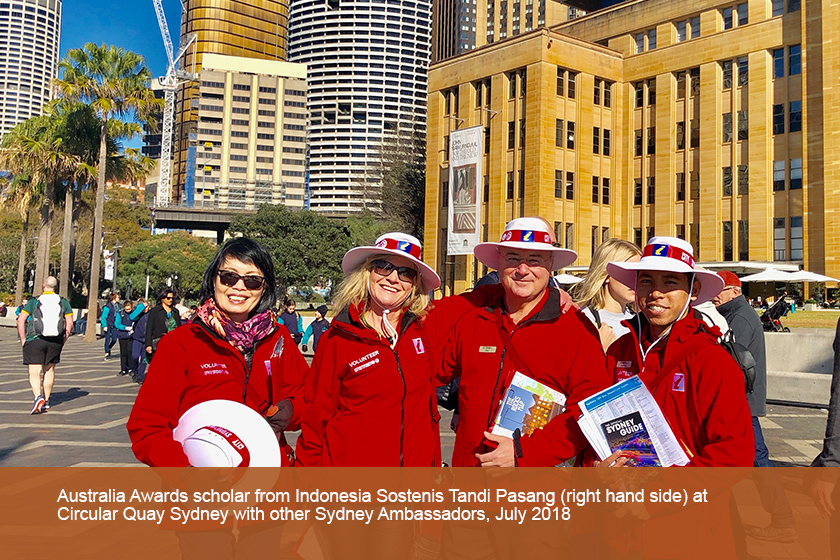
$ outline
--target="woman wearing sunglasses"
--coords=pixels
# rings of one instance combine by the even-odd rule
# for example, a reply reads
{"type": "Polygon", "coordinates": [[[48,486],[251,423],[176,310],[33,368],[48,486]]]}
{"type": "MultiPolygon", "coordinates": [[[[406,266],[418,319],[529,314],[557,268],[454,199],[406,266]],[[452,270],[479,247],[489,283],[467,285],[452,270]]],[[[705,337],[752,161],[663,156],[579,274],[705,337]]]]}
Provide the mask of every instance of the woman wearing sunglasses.
{"type": "Polygon", "coordinates": [[[309,368],[285,327],[278,325],[270,308],[275,299],[275,274],[271,257],[263,247],[248,238],[237,238],[224,243],[205,272],[200,291],[200,305],[191,323],[176,329],[162,339],[137,398],[127,425],[134,452],[138,459],[152,466],[190,466],[181,444],[173,439],[173,432],[182,414],[195,405],[209,400],[220,399],[240,402],[265,416],[287,453],[281,453],[284,464],[288,464],[290,448],[285,443],[283,432],[288,428],[297,429],[303,409],[303,380],[309,368]]]}
{"type": "Polygon", "coordinates": [[[332,308],[339,310],[330,328],[321,338],[307,383],[308,409],[304,416],[296,450],[299,464],[305,466],[439,466],[441,461],[434,373],[443,339],[458,318],[492,297],[499,287],[491,286],[460,296],[444,298],[430,305],[429,292],[440,285],[438,274],[421,260],[421,245],[415,237],[401,233],[388,233],[378,238],[375,246],[353,248],[345,254],[341,264],[346,277],[338,289],[332,308]]]}

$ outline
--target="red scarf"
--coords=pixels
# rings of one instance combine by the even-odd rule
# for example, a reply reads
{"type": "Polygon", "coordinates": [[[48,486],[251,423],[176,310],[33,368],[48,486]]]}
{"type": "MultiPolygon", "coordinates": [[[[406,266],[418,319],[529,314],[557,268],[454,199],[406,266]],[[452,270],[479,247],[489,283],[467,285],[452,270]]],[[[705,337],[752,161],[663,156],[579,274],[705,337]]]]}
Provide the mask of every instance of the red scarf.
{"type": "Polygon", "coordinates": [[[256,315],[240,323],[236,323],[225,313],[219,309],[212,298],[204,302],[197,310],[197,316],[208,326],[214,329],[216,333],[243,354],[249,351],[261,340],[271,335],[277,328],[275,314],[270,309],[256,315]]]}

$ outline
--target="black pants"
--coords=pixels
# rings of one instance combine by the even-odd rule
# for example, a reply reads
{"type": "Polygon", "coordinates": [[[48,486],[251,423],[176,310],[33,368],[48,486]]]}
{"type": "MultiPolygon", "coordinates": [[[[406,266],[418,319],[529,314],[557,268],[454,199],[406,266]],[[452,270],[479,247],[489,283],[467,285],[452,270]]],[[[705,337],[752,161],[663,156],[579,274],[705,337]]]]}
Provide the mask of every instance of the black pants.
{"type": "Polygon", "coordinates": [[[119,340],[120,354],[121,372],[126,372],[132,369],[136,369],[131,367],[132,359],[131,361],[132,338],[120,338],[119,340]]]}

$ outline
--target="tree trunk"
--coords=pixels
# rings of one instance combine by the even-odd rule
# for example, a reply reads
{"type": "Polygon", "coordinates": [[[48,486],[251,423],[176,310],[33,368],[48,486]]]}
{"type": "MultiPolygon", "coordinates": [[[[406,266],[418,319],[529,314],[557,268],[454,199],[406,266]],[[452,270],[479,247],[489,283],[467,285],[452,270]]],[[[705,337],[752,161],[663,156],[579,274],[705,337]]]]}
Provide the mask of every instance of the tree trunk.
{"type": "Polygon", "coordinates": [[[72,230],[70,239],[69,262],[69,267],[68,267],[71,285],[74,286],[75,272],[75,263],[78,229],[78,221],[80,210],[80,197],[81,187],[74,183],[73,194],[72,230]]]}
{"type": "Polygon", "coordinates": [[[23,297],[25,280],[26,256],[26,248],[28,237],[29,213],[28,207],[23,218],[23,223],[20,246],[19,257],[19,261],[16,282],[15,307],[21,306],[23,297]]]}
{"type": "Polygon", "coordinates": [[[96,342],[97,309],[99,290],[99,278],[101,254],[96,243],[101,239],[103,224],[107,146],[107,117],[103,114],[101,125],[99,159],[97,173],[96,200],[93,230],[93,244],[91,248],[91,263],[88,302],[88,311],[86,332],[84,338],[85,342],[96,342]]]}
{"type": "Polygon", "coordinates": [[[54,207],[55,189],[52,178],[48,177],[45,182],[45,191],[40,210],[39,236],[36,257],[36,269],[33,290],[33,295],[41,293],[43,283],[46,277],[49,276],[49,267],[51,243],[51,232],[52,216],[54,207]]]}
{"type": "Polygon", "coordinates": [[[71,258],[71,245],[74,234],[73,228],[74,204],[73,182],[68,182],[65,191],[64,218],[61,255],[59,286],[59,295],[69,299],[70,289],[70,284],[72,277],[71,258]]]}

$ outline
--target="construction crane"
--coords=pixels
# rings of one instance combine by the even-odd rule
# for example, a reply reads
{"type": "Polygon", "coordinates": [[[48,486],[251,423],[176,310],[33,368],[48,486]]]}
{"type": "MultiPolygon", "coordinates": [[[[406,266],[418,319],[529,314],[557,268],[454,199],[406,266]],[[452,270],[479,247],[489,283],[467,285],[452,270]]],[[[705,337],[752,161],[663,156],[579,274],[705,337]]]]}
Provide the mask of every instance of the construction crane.
{"type": "Polygon", "coordinates": [[[171,167],[172,139],[174,124],[175,97],[178,86],[184,83],[196,80],[198,75],[177,69],[179,60],[195,41],[197,35],[193,34],[188,36],[175,57],[174,49],[161,0],[153,0],[154,6],[169,63],[165,77],[157,78],[164,91],[165,107],[164,105],[161,156],[161,165],[156,200],[156,207],[165,206],[169,204],[171,187],[171,167]]]}

